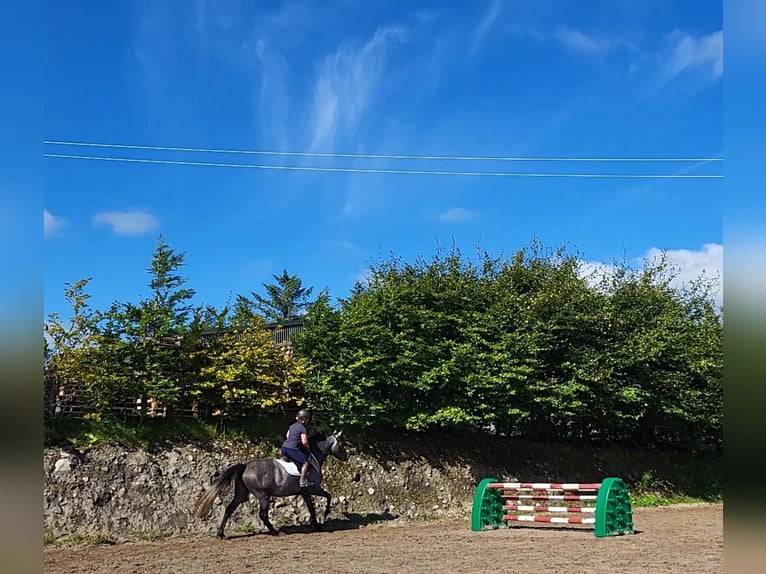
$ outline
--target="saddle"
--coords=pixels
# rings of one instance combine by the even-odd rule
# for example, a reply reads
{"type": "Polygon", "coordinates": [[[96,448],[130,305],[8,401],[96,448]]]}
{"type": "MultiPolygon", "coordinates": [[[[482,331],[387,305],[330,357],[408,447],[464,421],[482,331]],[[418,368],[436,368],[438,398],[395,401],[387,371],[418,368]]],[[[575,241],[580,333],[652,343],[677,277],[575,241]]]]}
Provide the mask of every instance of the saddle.
{"type": "Polygon", "coordinates": [[[275,458],[275,460],[277,463],[281,464],[288,474],[294,476],[300,476],[301,467],[296,463],[284,455],[280,455],[275,458]]]}

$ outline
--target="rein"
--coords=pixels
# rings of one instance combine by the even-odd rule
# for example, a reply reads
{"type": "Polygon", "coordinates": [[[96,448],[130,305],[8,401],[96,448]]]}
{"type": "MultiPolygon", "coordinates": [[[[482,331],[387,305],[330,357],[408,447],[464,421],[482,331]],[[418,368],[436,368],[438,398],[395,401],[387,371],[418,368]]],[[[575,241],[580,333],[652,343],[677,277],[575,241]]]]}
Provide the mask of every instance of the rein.
{"type": "Polygon", "coordinates": [[[330,442],[328,436],[323,440],[318,440],[311,445],[309,459],[310,463],[317,471],[321,473],[321,466],[327,457],[333,446],[328,446],[327,450],[323,450],[319,445],[323,443],[326,445],[330,442]]]}

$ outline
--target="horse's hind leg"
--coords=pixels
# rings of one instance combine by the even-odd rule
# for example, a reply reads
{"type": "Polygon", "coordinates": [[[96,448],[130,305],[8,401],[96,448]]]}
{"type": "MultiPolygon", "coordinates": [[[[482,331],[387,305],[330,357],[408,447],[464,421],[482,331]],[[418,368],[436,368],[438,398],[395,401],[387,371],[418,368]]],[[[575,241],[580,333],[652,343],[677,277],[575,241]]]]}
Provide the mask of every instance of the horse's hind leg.
{"type": "Polygon", "coordinates": [[[270,506],[270,496],[263,494],[259,499],[260,508],[259,509],[259,516],[264,524],[268,529],[270,534],[276,535],[278,532],[273,526],[271,522],[269,521],[268,514],[270,506]]]}
{"type": "Polygon", "coordinates": [[[234,497],[230,503],[226,507],[222,521],[217,531],[218,538],[225,538],[224,531],[226,524],[233,513],[240,504],[247,501],[249,497],[249,493],[240,475],[235,481],[235,492],[234,497]]]}

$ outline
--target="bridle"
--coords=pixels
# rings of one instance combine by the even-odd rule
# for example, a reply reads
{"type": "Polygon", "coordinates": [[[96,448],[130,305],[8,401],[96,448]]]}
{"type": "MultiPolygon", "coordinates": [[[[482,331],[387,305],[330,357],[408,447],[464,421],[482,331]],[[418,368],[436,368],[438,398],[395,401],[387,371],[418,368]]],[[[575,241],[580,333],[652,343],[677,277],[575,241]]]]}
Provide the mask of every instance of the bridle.
{"type": "Polygon", "coordinates": [[[342,460],[346,460],[348,458],[348,454],[343,448],[339,439],[343,431],[338,431],[330,434],[327,438],[330,443],[329,452],[338,458],[342,460]],[[345,455],[345,458],[342,456],[345,455]]]}

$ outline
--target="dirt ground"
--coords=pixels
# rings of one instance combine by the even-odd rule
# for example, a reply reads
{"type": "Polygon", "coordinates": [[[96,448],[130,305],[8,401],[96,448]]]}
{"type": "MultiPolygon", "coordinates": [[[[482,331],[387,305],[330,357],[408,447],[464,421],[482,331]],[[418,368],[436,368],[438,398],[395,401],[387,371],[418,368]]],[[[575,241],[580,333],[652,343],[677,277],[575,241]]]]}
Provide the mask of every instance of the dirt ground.
{"type": "Polygon", "coordinates": [[[178,573],[193,574],[216,572],[235,574],[266,572],[273,574],[293,574],[297,571],[350,574],[443,573],[454,574],[507,571],[517,574],[579,570],[591,574],[718,573],[723,571],[723,505],[680,505],[671,507],[634,509],[635,535],[598,539],[591,530],[581,527],[529,525],[472,533],[468,519],[418,522],[395,519],[379,521],[361,516],[331,519],[322,533],[311,532],[305,527],[285,527],[279,536],[229,533],[230,537],[222,541],[212,537],[216,526],[211,521],[211,537],[102,545],[87,545],[44,548],[44,568],[47,573],[178,573]]]}

